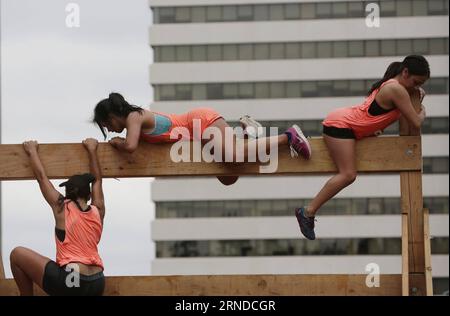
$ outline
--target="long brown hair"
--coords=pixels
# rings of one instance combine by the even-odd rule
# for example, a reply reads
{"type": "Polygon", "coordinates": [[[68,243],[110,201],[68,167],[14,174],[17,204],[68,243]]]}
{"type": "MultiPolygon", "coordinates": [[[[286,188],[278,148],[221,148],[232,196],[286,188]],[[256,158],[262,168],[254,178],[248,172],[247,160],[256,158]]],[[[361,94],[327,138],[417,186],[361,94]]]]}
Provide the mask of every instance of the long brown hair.
{"type": "Polygon", "coordinates": [[[373,91],[377,89],[386,81],[395,77],[402,72],[405,68],[408,69],[409,73],[413,75],[425,76],[430,77],[430,70],[428,62],[423,56],[419,55],[409,55],[401,62],[394,62],[389,65],[382,79],[373,84],[368,94],[370,95],[373,91]]]}

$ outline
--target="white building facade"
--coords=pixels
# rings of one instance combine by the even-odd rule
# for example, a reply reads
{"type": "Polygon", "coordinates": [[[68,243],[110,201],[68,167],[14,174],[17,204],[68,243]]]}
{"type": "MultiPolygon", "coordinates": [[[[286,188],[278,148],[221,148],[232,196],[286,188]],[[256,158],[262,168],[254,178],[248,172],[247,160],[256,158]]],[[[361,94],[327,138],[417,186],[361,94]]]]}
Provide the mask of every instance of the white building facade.
{"type": "MultiPolygon", "coordinates": [[[[436,294],[448,290],[449,263],[448,258],[448,155],[449,103],[448,82],[448,1],[430,0],[342,1],[338,0],[149,0],[154,23],[150,28],[150,44],[154,53],[154,62],[150,67],[150,82],[154,89],[154,100],[151,105],[152,110],[170,113],[182,113],[196,107],[212,107],[233,125],[246,113],[268,126],[278,126],[281,132],[295,122],[311,137],[320,136],[322,120],[331,109],[360,103],[373,83],[381,77],[389,64],[411,54],[422,54],[429,60],[432,77],[425,86],[427,118],[422,130],[423,136],[424,170],[423,183],[425,206],[430,209],[433,273],[436,294]],[[367,27],[365,6],[374,2],[380,7],[380,27],[367,27]]],[[[401,273],[400,177],[395,175],[363,175],[319,211],[316,226],[317,241],[307,241],[301,236],[294,214],[294,208],[306,204],[321,188],[329,176],[264,176],[240,178],[235,185],[225,187],[214,178],[157,178],[152,185],[152,196],[156,205],[156,216],[151,228],[153,240],[156,244],[156,257],[152,264],[152,273],[158,275],[189,274],[248,274],[325,273],[364,274],[368,263],[379,263],[381,273],[401,273]]],[[[385,133],[396,133],[399,126],[393,126],[385,133]]]]}

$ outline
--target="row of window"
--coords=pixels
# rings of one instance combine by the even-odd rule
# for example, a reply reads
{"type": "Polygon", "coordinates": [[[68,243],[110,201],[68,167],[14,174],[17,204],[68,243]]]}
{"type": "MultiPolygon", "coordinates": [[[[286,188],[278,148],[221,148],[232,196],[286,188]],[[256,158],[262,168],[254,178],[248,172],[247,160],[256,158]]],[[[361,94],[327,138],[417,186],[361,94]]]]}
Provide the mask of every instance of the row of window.
{"type": "MultiPolygon", "coordinates": [[[[311,199],[268,200],[267,200],[230,200],[208,201],[187,201],[165,202],[156,202],[156,219],[165,218],[187,218],[202,217],[206,218],[217,217],[248,217],[271,216],[292,216],[294,209],[300,206],[309,204],[311,199]]],[[[320,209],[320,215],[367,215],[390,214],[401,214],[400,198],[337,198],[327,201],[320,209]]],[[[424,207],[429,209],[431,214],[449,214],[449,197],[424,197],[424,207]]]]}
{"type": "MultiPolygon", "coordinates": [[[[371,87],[378,79],[368,79],[366,80],[337,80],[303,81],[255,82],[227,83],[210,83],[188,84],[161,84],[153,85],[155,97],[155,101],[196,100],[248,99],[294,98],[307,97],[363,96],[365,96],[371,87]]],[[[448,94],[448,78],[431,78],[425,83],[423,87],[428,94],[448,94]]]]}
{"type": "Polygon", "coordinates": [[[404,16],[419,16],[448,15],[448,0],[384,0],[380,1],[373,1],[367,2],[363,1],[304,3],[239,5],[177,7],[153,7],[153,20],[155,24],[164,23],[197,23],[220,22],[245,21],[266,21],[289,20],[324,19],[355,18],[366,17],[366,5],[369,3],[374,3],[379,5],[381,17],[404,16]]]}
{"type": "Polygon", "coordinates": [[[376,57],[381,56],[404,56],[412,54],[425,55],[431,55],[448,54],[448,38],[423,38],[419,39],[366,40],[338,41],[297,42],[283,43],[256,43],[234,44],[210,45],[170,46],[158,46],[154,47],[154,58],[155,62],[194,62],[205,61],[250,60],[289,59],[314,58],[376,57]]]}
{"type": "MultiPolygon", "coordinates": [[[[317,255],[397,255],[401,254],[401,238],[351,238],[307,240],[298,238],[300,239],[280,239],[258,240],[204,240],[174,241],[156,241],[156,258],[179,257],[216,257],[237,256],[241,257],[254,256],[294,256],[317,255]]],[[[432,254],[448,254],[449,250],[448,237],[431,238],[431,250],[432,254]]]]}
{"type": "MultiPolygon", "coordinates": [[[[280,133],[295,124],[300,124],[303,132],[308,136],[322,136],[322,120],[293,120],[291,121],[259,121],[263,127],[263,135],[270,135],[270,127],[277,127],[280,133]]],[[[425,121],[422,123],[421,132],[423,134],[449,134],[449,117],[427,117],[425,121]]],[[[399,135],[399,122],[397,121],[384,130],[384,134],[389,135],[399,135]]],[[[240,125],[240,122],[232,121],[228,122],[232,127],[236,127],[240,125]]]]}

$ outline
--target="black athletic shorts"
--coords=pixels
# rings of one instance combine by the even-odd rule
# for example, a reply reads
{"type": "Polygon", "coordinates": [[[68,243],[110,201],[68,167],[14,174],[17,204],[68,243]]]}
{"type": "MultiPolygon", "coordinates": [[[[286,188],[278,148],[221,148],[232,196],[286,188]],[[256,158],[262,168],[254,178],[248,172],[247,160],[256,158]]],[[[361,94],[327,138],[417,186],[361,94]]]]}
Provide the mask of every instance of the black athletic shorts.
{"type": "Polygon", "coordinates": [[[356,139],[356,138],[352,129],[346,128],[340,128],[328,126],[323,125],[323,134],[327,135],[331,137],[343,139],[356,139]]]}
{"type": "Polygon", "coordinates": [[[105,284],[105,280],[103,272],[96,273],[96,274],[87,276],[79,273],[79,283],[76,279],[73,269],[68,269],[66,270],[66,266],[61,267],[53,261],[49,261],[46,265],[43,280],[43,289],[48,295],[55,296],[99,296],[103,294],[105,284]]]}

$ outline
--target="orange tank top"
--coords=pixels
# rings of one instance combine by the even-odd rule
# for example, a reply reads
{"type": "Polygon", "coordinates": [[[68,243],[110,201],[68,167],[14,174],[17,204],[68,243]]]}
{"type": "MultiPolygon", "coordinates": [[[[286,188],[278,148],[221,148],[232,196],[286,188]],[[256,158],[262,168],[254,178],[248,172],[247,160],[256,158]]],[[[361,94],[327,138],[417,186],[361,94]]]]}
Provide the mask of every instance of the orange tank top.
{"type": "Polygon", "coordinates": [[[398,120],[401,114],[398,108],[396,108],[384,114],[374,116],[369,113],[369,107],[382,87],[387,84],[394,82],[398,82],[394,79],[390,79],[383,83],[379,88],[375,90],[367,97],[363,103],[355,106],[342,108],[337,109],[328,114],[324,121],[322,123],[324,126],[351,129],[358,140],[365,137],[378,135],[382,133],[384,129],[397,120],[398,120]]]}
{"type": "Polygon", "coordinates": [[[170,114],[157,112],[153,111],[156,121],[164,120],[168,122],[167,128],[161,133],[147,133],[141,132],[140,139],[149,143],[158,143],[167,142],[172,143],[177,141],[182,138],[181,134],[174,133],[178,138],[170,138],[172,131],[176,128],[183,128],[188,135],[183,135],[190,140],[201,138],[203,131],[222,116],[214,110],[210,108],[195,108],[183,114],[170,114]],[[195,132],[194,128],[195,124],[198,124],[199,130],[195,132]],[[194,123],[195,119],[199,122],[194,123]],[[159,118],[155,117],[159,115],[159,118]]]}
{"type": "Polygon", "coordinates": [[[103,263],[99,255],[97,246],[100,240],[102,232],[102,221],[98,210],[96,206],[90,204],[90,210],[84,212],[79,210],[76,204],[70,200],[64,200],[65,227],[65,238],[62,243],[55,235],[56,245],[56,262],[60,267],[72,262],[77,262],[88,265],[93,265],[103,267],[103,263]]]}

